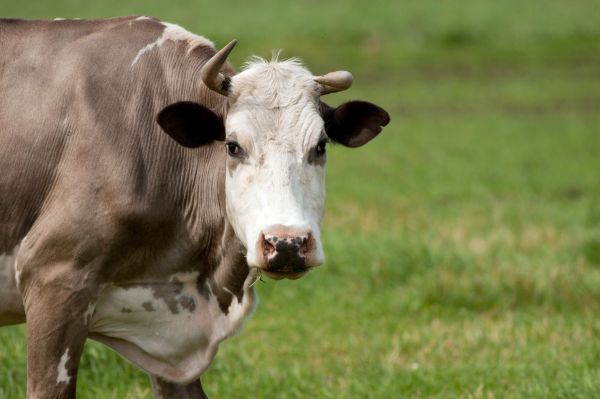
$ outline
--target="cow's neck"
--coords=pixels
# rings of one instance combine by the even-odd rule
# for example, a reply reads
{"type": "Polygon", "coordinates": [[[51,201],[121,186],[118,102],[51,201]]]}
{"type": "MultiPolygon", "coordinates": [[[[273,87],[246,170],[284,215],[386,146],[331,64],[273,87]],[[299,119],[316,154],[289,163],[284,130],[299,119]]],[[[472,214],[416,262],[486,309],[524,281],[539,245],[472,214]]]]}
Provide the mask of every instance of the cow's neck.
{"type": "MultiPolygon", "coordinates": [[[[235,235],[227,219],[225,208],[225,176],[226,154],[223,142],[214,142],[194,149],[187,149],[177,145],[166,151],[162,148],[161,155],[162,161],[174,165],[166,169],[175,174],[170,180],[178,180],[174,185],[176,207],[185,225],[187,245],[198,258],[200,278],[214,285],[213,290],[219,297],[219,303],[223,305],[231,300],[229,292],[240,296],[244,281],[249,273],[245,257],[245,250],[239,239],[235,235]],[[174,157],[172,151],[177,152],[174,157]]],[[[200,66],[215,53],[213,49],[199,47],[191,55],[175,65],[169,63],[165,75],[169,77],[169,103],[189,99],[210,109],[225,120],[228,108],[228,102],[226,97],[209,89],[201,83],[200,66]]],[[[227,76],[234,76],[235,70],[227,63],[220,71],[227,76]]],[[[162,138],[171,141],[164,132],[161,132],[162,138]]],[[[164,173],[165,168],[161,167],[158,174],[164,173]]],[[[158,194],[163,197],[164,191],[158,194]]]]}
{"type": "Polygon", "coordinates": [[[212,144],[210,149],[204,155],[210,154],[209,162],[198,157],[192,158],[187,168],[190,172],[187,177],[187,182],[184,186],[187,193],[182,193],[183,203],[181,207],[184,219],[192,241],[197,243],[197,250],[201,251],[206,259],[201,259],[201,268],[198,280],[199,284],[207,284],[213,294],[217,297],[220,306],[225,312],[235,295],[241,301],[245,282],[248,278],[250,272],[245,255],[246,250],[235,234],[227,218],[225,208],[225,154],[223,143],[217,142],[212,144]]]}

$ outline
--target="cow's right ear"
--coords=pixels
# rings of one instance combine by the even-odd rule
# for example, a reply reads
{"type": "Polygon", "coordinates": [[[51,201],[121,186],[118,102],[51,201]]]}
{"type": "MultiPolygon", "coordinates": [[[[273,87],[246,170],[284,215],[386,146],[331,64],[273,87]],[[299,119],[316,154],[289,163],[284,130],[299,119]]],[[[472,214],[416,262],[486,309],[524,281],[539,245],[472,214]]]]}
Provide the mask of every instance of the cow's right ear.
{"type": "Polygon", "coordinates": [[[182,146],[190,148],[195,148],[209,143],[215,140],[223,141],[225,138],[225,131],[223,120],[212,111],[205,107],[197,103],[187,102],[177,102],[166,107],[159,112],[156,118],[158,123],[164,131],[182,146]]]}

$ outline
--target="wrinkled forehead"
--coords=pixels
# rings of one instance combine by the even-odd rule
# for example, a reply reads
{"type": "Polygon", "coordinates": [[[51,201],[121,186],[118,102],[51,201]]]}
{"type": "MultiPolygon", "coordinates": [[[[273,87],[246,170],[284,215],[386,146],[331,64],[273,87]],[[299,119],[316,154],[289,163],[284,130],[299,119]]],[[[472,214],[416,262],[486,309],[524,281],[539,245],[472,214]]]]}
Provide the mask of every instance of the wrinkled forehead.
{"type": "Polygon", "coordinates": [[[298,62],[293,60],[267,62],[261,59],[256,59],[246,65],[242,72],[232,78],[231,85],[230,109],[228,113],[226,130],[228,134],[234,132],[238,135],[244,131],[250,134],[257,132],[266,139],[278,137],[282,135],[305,136],[320,135],[323,128],[323,121],[319,112],[319,98],[318,85],[314,80],[314,76],[298,62]]]}

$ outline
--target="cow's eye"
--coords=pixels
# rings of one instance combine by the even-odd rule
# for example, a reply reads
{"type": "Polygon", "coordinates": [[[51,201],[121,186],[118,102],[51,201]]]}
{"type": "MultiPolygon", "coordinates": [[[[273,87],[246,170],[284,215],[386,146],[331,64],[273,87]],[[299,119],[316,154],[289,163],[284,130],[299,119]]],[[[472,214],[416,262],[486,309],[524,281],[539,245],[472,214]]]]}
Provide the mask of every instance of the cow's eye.
{"type": "Polygon", "coordinates": [[[233,157],[240,157],[243,155],[243,151],[239,144],[233,141],[228,141],[230,142],[226,142],[227,154],[233,157]]]}
{"type": "Polygon", "coordinates": [[[325,140],[321,140],[323,141],[320,141],[315,149],[317,155],[324,155],[326,152],[326,145],[327,141],[325,140]]]}

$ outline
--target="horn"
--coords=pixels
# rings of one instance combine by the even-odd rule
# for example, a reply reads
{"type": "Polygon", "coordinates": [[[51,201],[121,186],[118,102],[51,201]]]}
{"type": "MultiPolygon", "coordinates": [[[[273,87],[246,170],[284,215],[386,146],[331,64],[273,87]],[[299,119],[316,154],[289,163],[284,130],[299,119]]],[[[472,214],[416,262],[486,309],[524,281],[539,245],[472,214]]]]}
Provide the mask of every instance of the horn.
{"type": "Polygon", "coordinates": [[[229,95],[230,78],[223,75],[220,71],[221,68],[226,61],[228,56],[238,42],[234,39],[207,61],[201,70],[201,78],[205,85],[210,89],[226,96],[229,95]]]}
{"type": "Polygon", "coordinates": [[[323,95],[335,92],[343,91],[347,89],[352,85],[353,77],[351,73],[347,71],[335,71],[322,76],[315,77],[315,81],[321,85],[320,94],[323,95]]]}

